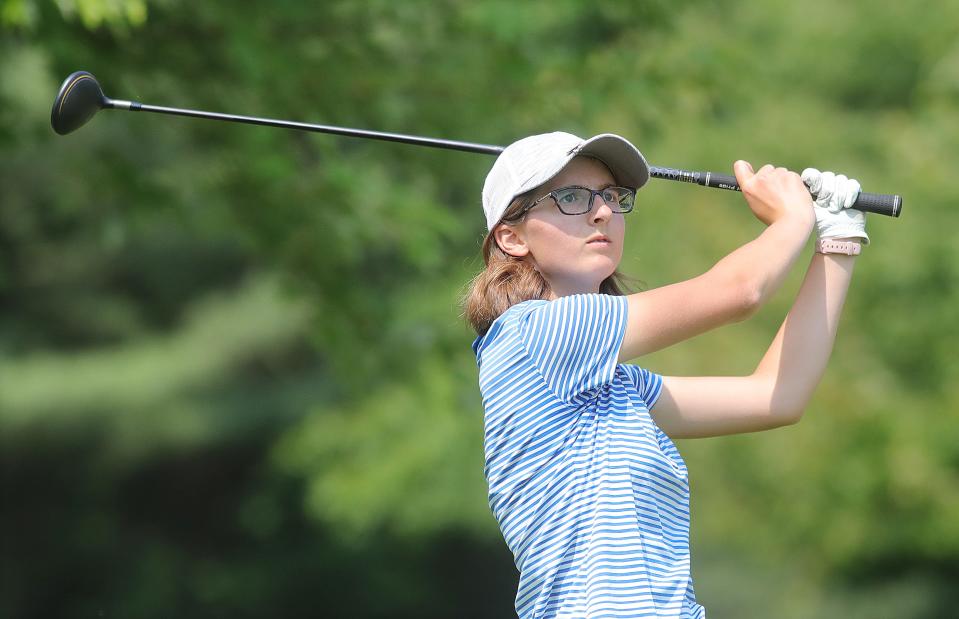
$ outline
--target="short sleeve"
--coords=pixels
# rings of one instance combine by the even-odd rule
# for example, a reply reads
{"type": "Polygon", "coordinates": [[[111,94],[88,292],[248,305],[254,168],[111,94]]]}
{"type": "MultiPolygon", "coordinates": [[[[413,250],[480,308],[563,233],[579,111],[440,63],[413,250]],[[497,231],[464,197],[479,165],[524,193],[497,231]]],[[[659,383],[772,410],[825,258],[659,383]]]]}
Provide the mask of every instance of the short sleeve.
{"type": "Polygon", "coordinates": [[[644,368],[634,365],[623,364],[623,366],[632,378],[642,399],[646,402],[647,409],[652,409],[661,394],[663,384],[662,380],[662,376],[644,368]]]}
{"type": "Polygon", "coordinates": [[[522,315],[520,322],[521,340],[531,360],[551,390],[559,399],[568,402],[581,393],[611,382],[615,374],[618,356],[625,332],[627,313],[626,297],[601,294],[581,294],[568,296],[551,301],[534,304],[522,315]]]}

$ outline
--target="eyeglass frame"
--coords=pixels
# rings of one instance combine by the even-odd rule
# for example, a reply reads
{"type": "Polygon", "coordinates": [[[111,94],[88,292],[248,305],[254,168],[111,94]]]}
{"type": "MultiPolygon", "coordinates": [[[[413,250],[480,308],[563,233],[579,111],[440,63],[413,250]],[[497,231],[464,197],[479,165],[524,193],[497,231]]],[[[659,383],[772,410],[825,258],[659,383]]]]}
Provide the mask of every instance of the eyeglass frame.
{"type": "Polygon", "coordinates": [[[610,209],[613,213],[624,214],[631,212],[635,205],[636,190],[632,188],[618,185],[610,185],[599,190],[595,190],[588,187],[574,185],[570,185],[555,189],[543,196],[537,199],[522,210],[522,212],[518,215],[522,216],[547,198],[552,198],[558,209],[563,215],[573,216],[591,213],[595,198],[598,194],[603,201],[610,209]],[[563,209],[554,193],[569,189],[582,189],[590,192],[589,202],[586,210],[580,213],[567,213],[563,209]],[[628,210],[613,210],[612,206],[600,195],[605,191],[614,187],[627,190],[633,196],[633,201],[628,210]]]}

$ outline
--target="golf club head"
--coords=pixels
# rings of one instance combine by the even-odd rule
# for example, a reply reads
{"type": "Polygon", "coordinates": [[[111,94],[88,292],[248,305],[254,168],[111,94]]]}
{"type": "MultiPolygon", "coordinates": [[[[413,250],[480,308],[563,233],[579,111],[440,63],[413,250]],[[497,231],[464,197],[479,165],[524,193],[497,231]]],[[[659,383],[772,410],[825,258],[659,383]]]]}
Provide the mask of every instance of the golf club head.
{"type": "Polygon", "coordinates": [[[88,72],[78,71],[69,75],[62,84],[54,102],[51,113],[51,124],[55,132],[61,135],[65,135],[74,131],[86,123],[102,108],[107,106],[108,101],[95,77],[88,72]]]}

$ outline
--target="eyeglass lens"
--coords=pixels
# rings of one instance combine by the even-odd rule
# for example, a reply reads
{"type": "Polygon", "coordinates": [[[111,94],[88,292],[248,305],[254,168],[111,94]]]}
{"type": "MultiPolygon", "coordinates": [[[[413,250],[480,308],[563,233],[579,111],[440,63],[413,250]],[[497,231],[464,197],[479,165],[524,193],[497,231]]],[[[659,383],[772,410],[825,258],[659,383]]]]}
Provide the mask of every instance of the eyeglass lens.
{"type": "Polygon", "coordinates": [[[613,186],[597,191],[576,187],[565,188],[554,191],[553,195],[561,211],[568,214],[582,214],[590,211],[591,199],[593,195],[600,195],[612,211],[619,213],[628,212],[632,209],[635,193],[627,188],[613,186]]]}

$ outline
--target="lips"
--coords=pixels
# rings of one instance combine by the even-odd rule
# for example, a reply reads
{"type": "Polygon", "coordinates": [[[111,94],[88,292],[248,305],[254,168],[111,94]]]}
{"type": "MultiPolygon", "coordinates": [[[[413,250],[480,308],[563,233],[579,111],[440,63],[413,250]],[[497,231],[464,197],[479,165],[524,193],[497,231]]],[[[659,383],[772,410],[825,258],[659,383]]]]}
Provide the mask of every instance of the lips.
{"type": "Polygon", "coordinates": [[[596,235],[588,240],[586,244],[600,243],[604,243],[608,244],[612,242],[607,236],[603,235],[596,235]]]}

